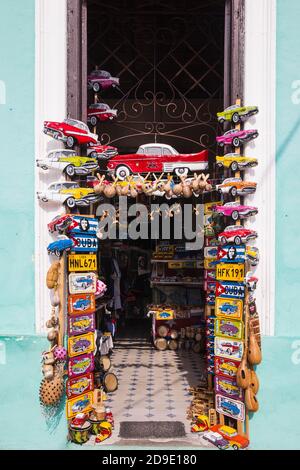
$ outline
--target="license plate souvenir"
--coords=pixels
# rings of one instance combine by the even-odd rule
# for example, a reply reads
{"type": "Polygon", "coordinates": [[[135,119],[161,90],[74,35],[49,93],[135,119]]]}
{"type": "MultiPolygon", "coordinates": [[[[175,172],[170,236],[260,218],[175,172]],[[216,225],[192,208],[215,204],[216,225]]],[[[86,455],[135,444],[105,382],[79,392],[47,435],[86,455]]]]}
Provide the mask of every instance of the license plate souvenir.
{"type": "Polygon", "coordinates": [[[94,368],[94,358],[93,354],[85,354],[79,357],[72,357],[69,359],[68,366],[68,373],[69,377],[76,377],[80,375],[82,375],[89,372],[92,372],[94,368]]]}
{"type": "Polygon", "coordinates": [[[77,397],[77,396],[82,394],[93,390],[94,388],[93,374],[91,373],[85,375],[74,378],[68,380],[66,384],[66,390],[67,396],[68,398],[72,398],[77,397]]]}
{"type": "Polygon", "coordinates": [[[97,219],[93,217],[84,216],[72,215],[73,220],[74,218],[75,226],[70,230],[70,234],[74,234],[83,233],[95,236],[97,231],[98,223],[98,219],[97,219]]]}
{"type": "Polygon", "coordinates": [[[215,269],[216,269],[216,265],[217,263],[216,259],[212,258],[205,258],[204,261],[204,269],[208,270],[215,269]]]}
{"type": "Polygon", "coordinates": [[[71,315],[77,315],[81,313],[90,313],[95,311],[95,295],[93,294],[76,294],[74,295],[70,295],[68,299],[68,313],[71,315]]]}
{"type": "Polygon", "coordinates": [[[227,263],[244,263],[245,261],[245,246],[243,245],[235,246],[237,245],[228,245],[224,246],[219,246],[218,249],[217,258],[220,262],[227,263]]]}
{"type": "Polygon", "coordinates": [[[68,418],[72,418],[74,416],[79,413],[84,413],[89,411],[92,409],[93,399],[93,393],[91,392],[87,392],[89,393],[84,394],[72,399],[68,400],[67,401],[67,416],[68,418]]]}
{"type": "Polygon", "coordinates": [[[84,234],[79,234],[77,235],[73,235],[72,238],[75,244],[75,245],[72,249],[73,252],[83,253],[86,252],[97,252],[98,248],[98,238],[95,236],[88,235],[84,234]]]}
{"type": "Polygon", "coordinates": [[[243,393],[242,389],[238,386],[235,379],[228,379],[223,377],[217,376],[215,376],[215,389],[216,393],[219,393],[233,399],[239,400],[243,400],[243,393]]]}
{"type": "Polygon", "coordinates": [[[213,306],[215,303],[215,293],[211,292],[209,292],[208,294],[207,292],[206,299],[206,304],[209,305],[213,306]]]}
{"type": "Polygon", "coordinates": [[[217,258],[218,251],[218,247],[216,246],[211,246],[209,247],[205,247],[204,250],[204,257],[206,258],[210,258],[216,260],[217,258]]]}
{"type": "Polygon", "coordinates": [[[238,361],[225,359],[220,357],[215,357],[215,374],[221,376],[228,378],[231,378],[236,377],[237,371],[240,363],[238,361]]]}
{"type": "Polygon", "coordinates": [[[245,407],[244,403],[225,397],[221,395],[216,395],[216,410],[220,413],[231,418],[233,418],[240,421],[244,421],[245,417],[245,407]]]}
{"type": "Polygon", "coordinates": [[[69,290],[70,294],[83,293],[95,293],[96,291],[96,285],[97,277],[95,273],[91,272],[87,272],[83,273],[73,273],[69,274],[69,290]]]}
{"type": "Polygon", "coordinates": [[[243,301],[239,299],[231,299],[216,297],[215,309],[215,313],[217,317],[227,318],[229,319],[240,320],[242,319],[243,307],[243,301]]]}
{"type": "Polygon", "coordinates": [[[215,206],[222,205],[222,201],[216,201],[218,202],[213,202],[205,203],[204,206],[204,214],[208,214],[212,212],[214,207],[215,206]]]}
{"type": "Polygon", "coordinates": [[[206,280],[215,280],[216,278],[216,273],[215,269],[209,269],[204,271],[204,275],[206,280]]]}
{"type": "Polygon", "coordinates": [[[219,280],[230,281],[239,282],[243,282],[245,277],[245,268],[244,264],[234,263],[220,263],[217,265],[216,272],[216,279],[219,280]]]}
{"type": "Polygon", "coordinates": [[[68,268],[69,272],[77,271],[97,271],[97,258],[96,254],[88,254],[90,255],[82,254],[70,254],[68,257],[68,268]]]}
{"type": "Polygon", "coordinates": [[[205,281],[204,284],[204,290],[208,292],[212,292],[215,293],[216,289],[216,282],[214,281],[205,281]]]}
{"type": "Polygon", "coordinates": [[[218,242],[218,240],[214,237],[213,236],[211,237],[206,236],[205,239],[205,245],[206,247],[217,246],[218,242]]]}
{"type": "Polygon", "coordinates": [[[216,296],[219,297],[224,298],[243,299],[245,295],[245,285],[241,283],[225,281],[221,281],[223,282],[216,282],[216,296]]]}
{"type": "Polygon", "coordinates": [[[85,314],[74,316],[69,316],[68,319],[68,335],[70,336],[81,335],[85,333],[91,332],[95,330],[95,320],[94,313],[88,313],[90,314],[85,314]]]}
{"type": "Polygon", "coordinates": [[[215,357],[216,356],[223,357],[229,359],[233,359],[237,361],[241,361],[243,354],[244,347],[244,343],[241,341],[236,341],[229,339],[219,337],[215,337],[214,350],[215,357]]]}
{"type": "Polygon", "coordinates": [[[235,320],[224,319],[218,318],[215,323],[215,335],[218,336],[228,338],[228,337],[233,339],[242,340],[244,335],[244,326],[243,322],[235,320]]]}
{"type": "Polygon", "coordinates": [[[173,320],[174,318],[175,313],[174,310],[168,309],[169,310],[165,309],[167,310],[157,311],[155,314],[155,319],[158,320],[173,320]]]}
{"type": "Polygon", "coordinates": [[[88,333],[79,336],[69,337],[68,340],[68,355],[71,357],[93,352],[95,347],[94,337],[94,333],[88,333]]]}

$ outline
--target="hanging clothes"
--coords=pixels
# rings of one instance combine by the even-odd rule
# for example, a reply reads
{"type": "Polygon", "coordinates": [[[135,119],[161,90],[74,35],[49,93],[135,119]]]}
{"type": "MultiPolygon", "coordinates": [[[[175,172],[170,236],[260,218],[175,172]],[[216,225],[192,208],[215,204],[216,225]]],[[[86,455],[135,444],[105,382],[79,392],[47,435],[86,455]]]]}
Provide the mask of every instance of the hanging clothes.
{"type": "Polygon", "coordinates": [[[111,302],[111,306],[116,310],[122,309],[121,294],[120,282],[121,280],[121,273],[118,262],[116,258],[112,258],[112,263],[113,269],[112,271],[111,278],[114,282],[113,287],[113,298],[111,302]]]}

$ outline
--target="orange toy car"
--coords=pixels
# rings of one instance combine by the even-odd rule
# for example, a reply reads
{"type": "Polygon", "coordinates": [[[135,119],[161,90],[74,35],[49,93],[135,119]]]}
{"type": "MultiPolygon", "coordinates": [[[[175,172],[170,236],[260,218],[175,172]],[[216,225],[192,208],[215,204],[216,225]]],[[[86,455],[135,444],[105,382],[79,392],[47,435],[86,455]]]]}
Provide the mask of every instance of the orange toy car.
{"type": "Polygon", "coordinates": [[[240,178],[227,178],[220,184],[216,185],[216,190],[223,194],[229,194],[233,196],[234,197],[238,195],[242,195],[241,196],[254,193],[256,191],[257,183],[253,182],[244,181],[240,178]]]}
{"type": "Polygon", "coordinates": [[[246,449],[249,445],[249,440],[246,438],[238,434],[236,430],[233,428],[228,426],[216,425],[215,425],[210,428],[210,431],[219,433],[225,439],[229,442],[230,447],[235,450],[244,449],[246,449]]]}

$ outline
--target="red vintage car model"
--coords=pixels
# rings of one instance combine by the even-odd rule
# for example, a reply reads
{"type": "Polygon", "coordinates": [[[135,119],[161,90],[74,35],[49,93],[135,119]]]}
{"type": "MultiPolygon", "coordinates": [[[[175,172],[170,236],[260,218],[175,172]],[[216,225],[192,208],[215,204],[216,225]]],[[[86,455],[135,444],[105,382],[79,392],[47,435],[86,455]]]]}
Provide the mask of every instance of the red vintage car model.
{"type": "Polygon", "coordinates": [[[49,233],[53,233],[57,231],[62,232],[68,229],[70,230],[74,228],[79,225],[73,218],[70,214],[64,214],[66,215],[57,216],[47,225],[49,233]]]}
{"type": "Polygon", "coordinates": [[[87,118],[88,122],[90,122],[92,126],[96,126],[99,120],[101,122],[105,121],[112,120],[117,117],[117,109],[111,109],[107,104],[103,103],[93,103],[95,104],[90,104],[87,110],[87,118]]]}
{"type": "Polygon", "coordinates": [[[257,232],[255,231],[241,226],[237,226],[233,225],[234,226],[229,226],[225,228],[225,230],[218,235],[218,239],[221,244],[224,245],[227,243],[234,243],[237,245],[239,245],[243,243],[247,243],[248,241],[249,240],[257,237],[257,232]]]}
{"type": "Polygon", "coordinates": [[[116,174],[119,179],[124,179],[131,174],[138,173],[162,173],[160,172],[170,173],[174,172],[179,176],[187,175],[189,171],[202,171],[208,169],[208,151],[204,150],[198,153],[192,154],[179,154],[174,148],[169,145],[158,143],[148,144],[140,146],[136,154],[118,155],[110,159],[107,165],[108,170],[116,174]]]}
{"type": "Polygon", "coordinates": [[[44,133],[54,138],[54,139],[61,140],[65,143],[67,147],[72,148],[76,144],[82,145],[81,144],[98,143],[98,135],[91,133],[87,125],[80,121],[73,119],[68,118],[61,122],[44,121],[44,133]]]}
{"type": "Polygon", "coordinates": [[[118,150],[116,147],[105,145],[103,145],[98,142],[94,144],[89,144],[87,150],[87,156],[91,157],[92,158],[107,159],[112,157],[116,155],[118,155],[118,150]]]}
{"type": "Polygon", "coordinates": [[[108,89],[112,87],[115,87],[119,85],[119,78],[115,77],[112,77],[110,73],[106,71],[102,70],[94,70],[89,74],[87,78],[88,88],[93,90],[96,93],[100,92],[99,91],[108,89]]]}

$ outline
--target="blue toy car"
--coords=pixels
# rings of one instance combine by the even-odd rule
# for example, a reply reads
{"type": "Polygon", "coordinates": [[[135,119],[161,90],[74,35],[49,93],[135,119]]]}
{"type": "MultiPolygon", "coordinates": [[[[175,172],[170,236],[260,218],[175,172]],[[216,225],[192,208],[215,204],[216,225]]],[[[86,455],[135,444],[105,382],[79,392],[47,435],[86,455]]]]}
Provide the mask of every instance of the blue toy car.
{"type": "Polygon", "coordinates": [[[74,412],[79,412],[83,410],[89,403],[89,400],[87,399],[82,399],[84,400],[80,400],[73,405],[72,410],[74,412]]]}
{"type": "Polygon", "coordinates": [[[89,275],[85,277],[83,276],[75,280],[77,286],[86,289],[92,285],[93,284],[93,280],[91,276],[89,276],[89,275]]]}
{"type": "Polygon", "coordinates": [[[74,246],[74,242],[70,239],[66,237],[57,240],[49,244],[47,248],[49,254],[54,254],[55,256],[60,257],[64,251],[68,251],[74,246]]]}
{"type": "Polygon", "coordinates": [[[233,314],[237,311],[238,307],[234,305],[224,303],[220,308],[219,306],[219,310],[223,313],[228,315],[229,314],[233,314]]]}
{"type": "Polygon", "coordinates": [[[222,407],[224,411],[226,411],[232,415],[234,416],[239,415],[240,411],[237,405],[233,403],[223,400],[221,402],[221,407],[222,407]]]}
{"type": "Polygon", "coordinates": [[[79,299],[74,302],[73,304],[73,308],[77,310],[81,310],[83,311],[89,308],[91,304],[90,300],[86,299],[79,299]]]}

